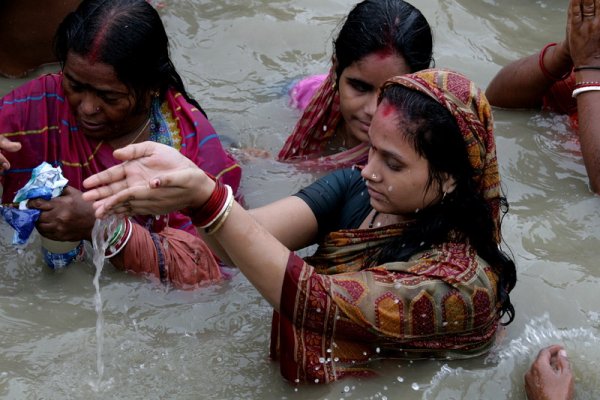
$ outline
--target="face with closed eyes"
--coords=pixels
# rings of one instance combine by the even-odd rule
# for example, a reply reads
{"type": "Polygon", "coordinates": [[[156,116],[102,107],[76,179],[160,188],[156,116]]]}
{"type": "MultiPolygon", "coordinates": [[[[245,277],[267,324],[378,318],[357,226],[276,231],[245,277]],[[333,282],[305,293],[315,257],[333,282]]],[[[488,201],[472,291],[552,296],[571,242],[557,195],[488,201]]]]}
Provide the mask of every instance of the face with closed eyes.
{"type": "MultiPolygon", "coordinates": [[[[436,203],[440,201],[443,188],[434,180],[429,186],[430,174],[429,163],[427,159],[420,155],[406,136],[410,129],[414,129],[415,125],[385,99],[377,109],[372,122],[369,135],[371,147],[367,164],[362,171],[362,175],[366,182],[372,207],[382,213],[407,216],[436,203]]],[[[441,185],[448,186],[447,190],[451,191],[452,179],[448,178],[441,185]]]]}
{"type": "Polygon", "coordinates": [[[409,73],[410,69],[401,55],[387,51],[382,51],[368,55],[346,67],[339,78],[340,109],[343,120],[342,131],[348,148],[369,140],[369,128],[377,106],[377,99],[379,87],[390,77],[409,73]]]}

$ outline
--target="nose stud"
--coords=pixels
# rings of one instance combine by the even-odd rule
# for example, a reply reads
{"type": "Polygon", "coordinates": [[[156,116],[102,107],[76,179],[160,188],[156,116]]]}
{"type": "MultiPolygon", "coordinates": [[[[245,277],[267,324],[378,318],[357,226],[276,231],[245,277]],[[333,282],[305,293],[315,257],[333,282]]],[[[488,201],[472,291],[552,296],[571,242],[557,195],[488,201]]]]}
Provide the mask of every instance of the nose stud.
{"type": "Polygon", "coordinates": [[[373,178],[371,179],[377,179],[377,176],[374,172],[371,177],[373,178]]]}
{"type": "Polygon", "coordinates": [[[98,107],[100,106],[96,107],[95,111],[98,112],[100,111],[100,107],[98,107]]]}

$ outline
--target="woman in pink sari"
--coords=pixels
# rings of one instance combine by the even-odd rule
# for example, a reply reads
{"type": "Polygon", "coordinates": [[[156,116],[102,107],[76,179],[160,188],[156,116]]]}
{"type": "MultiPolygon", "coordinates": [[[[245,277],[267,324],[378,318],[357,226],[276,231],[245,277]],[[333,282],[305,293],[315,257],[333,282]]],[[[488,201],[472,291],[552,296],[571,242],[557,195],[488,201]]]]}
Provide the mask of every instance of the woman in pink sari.
{"type": "Polygon", "coordinates": [[[306,78],[298,83],[291,91],[292,103],[304,112],[278,155],[278,160],[313,169],[326,170],[348,167],[366,162],[368,150],[368,130],[375,109],[378,89],[387,78],[428,68],[432,62],[432,34],[428,22],[418,9],[402,0],[364,0],[356,5],[348,15],[334,43],[334,53],[329,74],[306,78]]]}
{"type": "Polygon", "coordinates": [[[444,358],[471,357],[483,354],[492,347],[501,316],[512,322],[514,311],[509,295],[516,282],[515,264],[499,247],[501,240],[501,212],[507,201],[501,195],[490,106],[480,90],[463,75],[443,70],[426,70],[390,79],[384,84],[369,132],[370,146],[368,161],[364,168],[337,170],[290,197],[249,212],[236,204],[227,187],[215,181],[172,149],[152,143],[132,145],[114,153],[127,162],[85,180],[85,199],[95,200],[96,215],[141,213],[156,214],[184,208],[212,248],[240,269],[276,311],[272,322],[271,357],[280,361],[282,375],[291,382],[329,382],[348,376],[372,375],[371,362],[380,358],[444,358]],[[316,243],[320,246],[314,255],[303,260],[291,251],[316,243]]]}
{"type": "MultiPolygon", "coordinates": [[[[168,41],[164,27],[156,10],[144,0],[118,0],[114,1],[86,0],[61,23],[56,36],[56,52],[62,66],[61,73],[42,76],[9,93],[0,100],[0,142],[4,149],[19,151],[5,153],[2,175],[3,203],[11,202],[14,195],[30,178],[32,169],[44,161],[61,168],[69,184],[61,196],[48,201],[40,199],[30,200],[28,206],[42,210],[36,229],[45,237],[60,241],[90,240],[95,219],[92,207],[81,198],[82,181],[86,178],[121,162],[112,156],[114,150],[130,144],[147,140],[168,145],[236,191],[240,182],[241,170],[234,158],[224,150],[216,133],[197,102],[189,96],[168,55],[168,41]]],[[[191,288],[222,277],[220,267],[186,216],[174,212],[157,217],[137,215],[128,220],[122,231],[124,235],[107,255],[116,267],[155,277],[180,287],[191,288]]]]}

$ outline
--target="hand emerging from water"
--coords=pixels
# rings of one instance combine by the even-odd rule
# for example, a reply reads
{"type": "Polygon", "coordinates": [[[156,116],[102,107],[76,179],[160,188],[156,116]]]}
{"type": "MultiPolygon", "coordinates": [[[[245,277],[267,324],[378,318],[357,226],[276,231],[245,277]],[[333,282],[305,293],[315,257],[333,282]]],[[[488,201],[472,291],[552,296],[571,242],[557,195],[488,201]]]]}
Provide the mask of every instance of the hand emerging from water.
{"type": "Polygon", "coordinates": [[[541,350],[529,370],[525,375],[525,387],[528,400],[569,400],[573,398],[574,390],[574,379],[566,353],[563,347],[559,345],[553,345],[541,350]]]}
{"type": "Polygon", "coordinates": [[[17,142],[13,142],[8,139],[4,136],[0,135],[0,172],[10,169],[10,164],[7,160],[2,153],[2,151],[15,152],[21,149],[21,144],[17,142]]]}
{"type": "Polygon", "coordinates": [[[153,142],[145,142],[140,144],[130,145],[114,152],[114,157],[125,162],[110,168],[83,181],[84,188],[92,189],[82,195],[86,201],[95,201],[96,217],[101,218],[109,214],[136,215],[163,214],[190,206],[195,207],[201,206],[208,199],[214,188],[214,182],[190,160],[171,147],[153,142]]]}
{"type": "Polygon", "coordinates": [[[91,204],[83,200],[82,196],[82,192],[68,185],[63,191],[61,195],[50,200],[38,199],[28,200],[28,207],[38,209],[42,211],[36,226],[37,229],[41,235],[52,240],[65,241],[91,240],[91,234],[95,220],[94,210],[91,204]]]}
{"type": "Polygon", "coordinates": [[[571,0],[569,4],[567,26],[567,33],[568,47],[572,61],[575,67],[586,65],[600,66],[600,0],[571,0]]]}

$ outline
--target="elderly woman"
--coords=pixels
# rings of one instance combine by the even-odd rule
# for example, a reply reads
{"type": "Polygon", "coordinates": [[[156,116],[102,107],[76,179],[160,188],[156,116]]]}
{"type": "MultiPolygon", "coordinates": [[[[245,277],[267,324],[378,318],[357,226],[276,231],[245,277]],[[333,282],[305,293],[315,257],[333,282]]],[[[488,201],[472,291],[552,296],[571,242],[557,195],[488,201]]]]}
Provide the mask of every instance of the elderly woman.
{"type": "Polygon", "coordinates": [[[95,200],[96,215],[158,214],[184,208],[215,251],[238,267],[274,308],[271,345],[272,356],[281,360],[282,375],[291,381],[329,382],[346,376],[368,374],[368,362],[379,357],[468,357],[482,354],[492,346],[500,318],[506,314],[510,323],[515,313],[508,294],[515,285],[515,264],[500,248],[500,212],[503,207],[489,104],[472,82],[461,75],[443,70],[427,70],[391,79],[384,84],[369,132],[370,146],[368,163],[361,169],[338,170],[292,196],[248,213],[234,201],[228,188],[168,147],[146,142],[115,151],[115,158],[129,161],[85,180],[85,200],[95,200]],[[318,242],[316,254],[303,260],[291,251],[318,242]]]}
{"type": "MultiPolygon", "coordinates": [[[[0,149],[5,150],[2,160],[3,202],[10,202],[16,191],[29,180],[32,169],[44,161],[59,166],[70,183],[61,196],[48,201],[37,199],[29,201],[29,207],[42,210],[36,229],[45,237],[60,241],[90,240],[95,219],[92,205],[82,200],[80,188],[84,179],[119,163],[112,155],[114,150],[136,142],[149,141],[168,145],[194,165],[213,175],[236,192],[240,182],[240,166],[223,148],[215,132],[198,103],[189,96],[169,57],[167,36],[161,20],[155,9],[144,0],[86,0],[59,25],[55,43],[57,56],[62,66],[61,73],[42,76],[7,94],[0,101],[0,149]]],[[[122,229],[123,235],[107,256],[118,268],[151,275],[181,287],[192,287],[221,277],[220,267],[186,216],[175,212],[161,217],[137,215],[125,221],[122,229]]]]}

